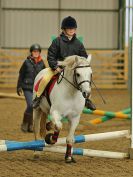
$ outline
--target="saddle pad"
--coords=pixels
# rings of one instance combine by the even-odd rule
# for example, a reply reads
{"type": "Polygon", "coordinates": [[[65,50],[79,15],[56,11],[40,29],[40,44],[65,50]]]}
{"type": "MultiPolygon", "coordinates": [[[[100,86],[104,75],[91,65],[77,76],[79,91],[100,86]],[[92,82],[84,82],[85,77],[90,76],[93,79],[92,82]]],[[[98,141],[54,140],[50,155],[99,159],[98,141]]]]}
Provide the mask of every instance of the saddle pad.
{"type": "Polygon", "coordinates": [[[35,83],[34,89],[37,93],[38,89],[40,83],[43,78],[42,76],[41,80],[40,78],[36,84],[35,83]]]}
{"type": "Polygon", "coordinates": [[[46,91],[48,96],[49,96],[57,80],[59,76],[58,75],[54,75],[48,84],[45,90],[44,89],[43,95],[47,95],[45,93],[46,91]]]}
{"type": "Polygon", "coordinates": [[[39,86],[41,90],[44,89],[44,91],[51,79],[55,74],[53,70],[50,69],[52,68],[46,68],[44,69],[39,73],[37,77],[39,78],[36,78],[34,89],[37,93],[38,89],[39,86]]]}

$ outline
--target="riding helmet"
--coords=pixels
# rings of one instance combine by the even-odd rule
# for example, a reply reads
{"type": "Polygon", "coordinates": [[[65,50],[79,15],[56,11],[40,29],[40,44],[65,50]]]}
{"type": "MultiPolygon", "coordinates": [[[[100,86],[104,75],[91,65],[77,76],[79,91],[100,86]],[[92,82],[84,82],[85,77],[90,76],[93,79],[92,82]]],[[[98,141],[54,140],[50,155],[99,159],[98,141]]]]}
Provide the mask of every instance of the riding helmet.
{"type": "Polygon", "coordinates": [[[69,16],[67,17],[62,20],[61,29],[66,29],[73,28],[77,28],[77,23],[75,19],[73,17],[69,16]]]}
{"type": "Polygon", "coordinates": [[[33,52],[31,51],[38,50],[41,54],[41,46],[38,44],[33,44],[30,48],[30,52],[33,52]]]}

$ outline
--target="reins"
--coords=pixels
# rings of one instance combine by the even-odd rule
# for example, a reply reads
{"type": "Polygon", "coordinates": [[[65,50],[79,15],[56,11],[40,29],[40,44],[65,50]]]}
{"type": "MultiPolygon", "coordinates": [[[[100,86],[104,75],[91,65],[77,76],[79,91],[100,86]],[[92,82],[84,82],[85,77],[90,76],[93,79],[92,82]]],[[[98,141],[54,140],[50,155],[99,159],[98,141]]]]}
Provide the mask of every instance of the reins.
{"type": "Polygon", "coordinates": [[[60,81],[58,78],[57,83],[58,84],[60,84],[63,79],[65,80],[72,86],[81,92],[82,92],[80,88],[80,85],[86,82],[90,83],[90,87],[92,82],[92,84],[93,84],[101,98],[104,104],[106,104],[106,102],[101,93],[99,90],[99,89],[94,82],[92,78],[91,77],[91,81],[87,80],[82,81],[79,83],[77,83],[76,73],[76,69],[78,68],[91,67],[90,65],[85,65],[87,66],[78,66],[74,68],[73,81],[73,83],[68,80],[64,75],[64,68],[60,74],[61,78],[60,81]]]}
{"type": "Polygon", "coordinates": [[[71,82],[65,77],[64,76],[64,69],[61,74],[60,72],[61,79],[59,80],[58,78],[57,83],[58,84],[60,84],[63,78],[65,80],[71,85],[75,88],[79,90],[79,88],[78,88],[71,82]],[[63,72],[63,76],[62,74],[63,72]]]}
{"type": "Polygon", "coordinates": [[[90,83],[91,86],[91,82],[92,81],[86,80],[85,80],[79,83],[77,82],[76,73],[76,69],[79,68],[90,67],[90,65],[87,65],[83,66],[78,66],[74,68],[73,81],[73,83],[68,80],[64,75],[64,68],[63,70],[60,74],[61,78],[60,81],[58,78],[57,83],[60,84],[62,80],[62,79],[66,80],[68,83],[78,90],[81,91],[80,86],[82,84],[85,82],[86,82],[90,83]]]}

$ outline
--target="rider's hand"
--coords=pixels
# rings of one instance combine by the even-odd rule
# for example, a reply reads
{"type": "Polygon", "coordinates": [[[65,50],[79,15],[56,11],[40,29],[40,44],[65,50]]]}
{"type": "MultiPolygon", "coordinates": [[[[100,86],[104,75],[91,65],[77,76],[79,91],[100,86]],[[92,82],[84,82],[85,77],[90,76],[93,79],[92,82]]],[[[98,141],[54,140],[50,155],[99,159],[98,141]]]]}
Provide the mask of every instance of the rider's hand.
{"type": "Polygon", "coordinates": [[[62,69],[59,67],[57,67],[55,71],[57,73],[61,73],[63,69],[62,69]]]}
{"type": "Polygon", "coordinates": [[[20,97],[21,96],[23,92],[21,87],[20,87],[18,88],[17,89],[17,93],[20,97]]]}

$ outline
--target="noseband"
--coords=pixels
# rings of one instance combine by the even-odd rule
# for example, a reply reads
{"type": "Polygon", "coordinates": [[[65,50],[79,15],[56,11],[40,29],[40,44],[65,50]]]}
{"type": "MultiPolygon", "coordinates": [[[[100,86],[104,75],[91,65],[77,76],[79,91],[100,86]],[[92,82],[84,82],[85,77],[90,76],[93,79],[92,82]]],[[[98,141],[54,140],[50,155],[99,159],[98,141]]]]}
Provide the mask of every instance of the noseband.
{"type": "Polygon", "coordinates": [[[89,65],[85,65],[87,66],[76,66],[74,69],[73,79],[73,83],[69,81],[65,76],[64,78],[64,69],[60,75],[61,77],[60,81],[58,78],[57,82],[58,84],[61,83],[62,79],[64,79],[75,88],[76,88],[76,89],[81,91],[81,87],[80,89],[81,84],[86,83],[84,82],[88,82],[90,85],[91,87],[91,81],[87,80],[81,81],[79,84],[77,81],[76,73],[77,75],[76,70],[78,68],[92,67],[89,65]]]}

